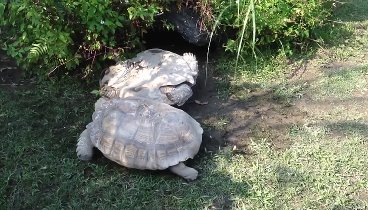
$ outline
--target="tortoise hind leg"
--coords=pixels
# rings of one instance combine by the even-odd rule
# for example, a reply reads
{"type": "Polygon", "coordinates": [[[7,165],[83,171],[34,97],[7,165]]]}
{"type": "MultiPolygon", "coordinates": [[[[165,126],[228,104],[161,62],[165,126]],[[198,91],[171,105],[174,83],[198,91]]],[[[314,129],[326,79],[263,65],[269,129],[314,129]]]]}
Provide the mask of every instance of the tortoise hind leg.
{"type": "Polygon", "coordinates": [[[192,168],[188,167],[183,163],[182,162],[178,164],[170,167],[169,169],[171,172],[180,176],[187,180],[194,180],[196,179],[198,175],[198,171],[192,168]]]}
{"type": "Polygon", "coordinates": [[[88,134],[88,133],[87,129],[83,131],[79,138],[77,145],[77,150],[76,148],[77,155],[80,160],[87,161],[92,159],[93,153],[93,145],[88,134]]]}

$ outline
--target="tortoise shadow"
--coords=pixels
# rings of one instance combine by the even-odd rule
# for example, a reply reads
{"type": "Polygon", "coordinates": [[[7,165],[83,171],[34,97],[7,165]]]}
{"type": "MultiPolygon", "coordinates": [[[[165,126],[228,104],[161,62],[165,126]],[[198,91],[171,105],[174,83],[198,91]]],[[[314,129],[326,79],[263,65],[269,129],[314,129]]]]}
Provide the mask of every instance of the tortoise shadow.
{"type": "MultiPolygon", "coordinates": [[[[246,198],[250,193],[251,185],[244,180],[240,182],[234,181],[230,174],[218,170],[218,167],[211,154],[200,153],[192,160],[186,161],[186,165],[194,168],[199,171],[199,175],[197,179],[189,182],[174,174],[167,170],[147,170],[129,169],[119,165],[99,155],[93,159],[92,164],[97,164],[97,169],[86,165],[83,170],[84,178],[87,182],[93,182],[98,178],[100,186],[84,194],[86,200],[91,200],[95,197],[104,196],[104,189],[108,188],[111,197],[123,195],[128,198],[135,198],[132,200],[124,200],[115,206],[119,208],[125,208],[130,205],[130,208],[142,208],[144,209],[148,207],[160,209],[174,209],[179,206],[191,209],[196,208],[223,209],[232,209],[234,203],[233,202],[236,197],[241,197],[246,198]],[[100,176],[98,171],[101,166],[107,172],[100,176]]],[[[72,197],[77,195],[73,193],[72,197]]],[[[101,204],[106,206],[106,203],[101,204]]]]}

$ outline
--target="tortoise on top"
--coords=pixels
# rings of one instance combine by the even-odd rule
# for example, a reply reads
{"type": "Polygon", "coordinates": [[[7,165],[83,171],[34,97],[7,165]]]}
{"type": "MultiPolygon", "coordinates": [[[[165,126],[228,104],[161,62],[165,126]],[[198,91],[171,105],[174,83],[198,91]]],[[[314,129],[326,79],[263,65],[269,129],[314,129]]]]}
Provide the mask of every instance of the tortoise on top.
{"type": "Polygon", "coordinates": [[[119,62],[115,65],[108,68],[100,82],[100,91],[101,95],[110,98],[123,98],[133,96],[147,98],[173,105],[175,104],[181,106],[193,95],[191,88],[195,84],[198,73],[198,64],[195,56],[190,53],[184,53],[183,56],[164,50],[155,48],[144,51],[140,53],[135,57],[127,60],[123,62],[119,62]]]}
{"type": "Polygon", "coordinates": [[[147,99],[133,97],[129,97],[124,99],[115,98],[109,99],[100,98],[95,105],[95,111],[92,116],[93,120],[80,135],[77,146],[77,154],[80,160],[88,160],[92,158],[93,147],[97,148],[108,158],[126,167],[140,169],[160,170],[168,168],[174,173],[188,180],[193,180],[197,178],[198,172],[194,169],[186,166],[183,162],[189,158],[193,158],[198,152],[202,139],[203,130],[198,122],[183,111],[166,104],[147,99]]]}

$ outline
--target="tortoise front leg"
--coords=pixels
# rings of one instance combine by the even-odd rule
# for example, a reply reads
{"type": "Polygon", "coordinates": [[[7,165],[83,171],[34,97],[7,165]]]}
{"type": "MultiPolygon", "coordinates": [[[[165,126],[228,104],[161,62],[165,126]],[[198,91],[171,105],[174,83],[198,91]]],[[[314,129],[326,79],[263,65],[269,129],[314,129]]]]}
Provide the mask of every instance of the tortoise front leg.
{"type": "Polygon", "coordinates": [[[184,83],[174,87],[176,86],[170,86],[162,87],[161,90],[173,104],[177,104],[178,106],[182,106],[193,94],[191,87],[191,86],[185,83],[184,83]]]}
{"type": "Polygon", "coordinates": [[[188,167],[183,163],[182,162],[178,164],[170,167],[169,169],[171,172],[180,176],[187,180],[189,180],[191,181],[196,179],[198,175],[198,171],[192,168],[188,167]]]}

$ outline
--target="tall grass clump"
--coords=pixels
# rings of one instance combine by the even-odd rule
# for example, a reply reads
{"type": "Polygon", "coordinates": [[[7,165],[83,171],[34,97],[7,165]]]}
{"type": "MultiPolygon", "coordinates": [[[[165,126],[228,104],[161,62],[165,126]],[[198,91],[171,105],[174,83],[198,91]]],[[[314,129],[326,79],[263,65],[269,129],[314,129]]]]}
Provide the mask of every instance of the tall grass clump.
{"type": "Polygon", "coordinates": [[[332,8],[332,0],[313,0],[311,1],[299,0],[214,0],[211,3],[214,24],[213,29],[216,29],[216,34],[230,33],[225,42],[224,46],[227,51],[235,53],[239,56],[240,52],[251,52],[255,55],[255,48],[264,46],[277,45],[281,45],[286,49],[291,49],[314,36],[314,29],[324,24],[331,12],[332,8]]]}

